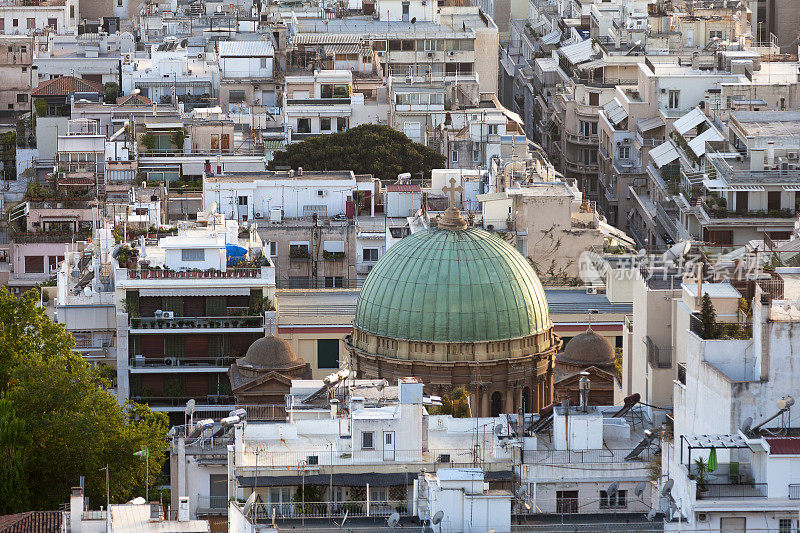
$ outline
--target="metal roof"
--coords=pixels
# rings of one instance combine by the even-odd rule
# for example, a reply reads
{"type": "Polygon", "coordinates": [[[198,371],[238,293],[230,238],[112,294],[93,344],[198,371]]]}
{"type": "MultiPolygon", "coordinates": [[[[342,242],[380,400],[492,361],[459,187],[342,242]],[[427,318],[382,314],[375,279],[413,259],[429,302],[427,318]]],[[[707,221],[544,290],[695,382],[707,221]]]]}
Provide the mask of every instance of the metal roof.
{"type": "Polygon", "coordinates": [[[591,39],[586,39],[586,40],[573,44],[565,46],[560,48],[559,51],[571,64],[575,65],[589,60],[593,52],[593,44],[591,39]]]}
{"type": "Polygon", "coordinates": [[[274,49],[271,42],[262,40],[255,40],[251,41],[223,41],[219,43],[219,57],[270,57],[274,55],[274,49]]]}
{"type": "Polygon", "coordinates": [[[358,43],[340,43],[338,44],[332,44],[324,45],[324,52],[326,55],[337,54],[358,54],[361,48],[358,43]]]}
{"type": "Polygon", "coordinates": [[[666,125],[661,117],[657,116],[652,118],[646,119],[640,119],[638,122],[638,128],[640,132],[644,132],[666,125]]]}
{"type": "Polygon", "coordinates": [[[774,437],[765,439],[769,447],[769,453],[772,455],[800,455],[800,437],[774,437]]]}
{"type": "Polygon", "coordinates": [[[388,192],[421,192],[421,187],[417,184],[389,184],[386,188],[388,192]]]}
{"type": "Polygon", "coordinates": [[[650,150],[649,154],[652,159],[654,164],[659,168],[674,161],[679,158],[679,154],[671,141],[665,141],[665,142],[657,146],[650,150]]]}
{"type": "Polygon", "coordinates": [[[618,125],[621,121],[628,117],[628,112],[625,110],[615,96],[615,98],[603,106],[604,111],[605,111],[608,118],[614,125],[618,125]]]}
{"type": "Polygon", "coordinates": [[[541,44],[555,44],[559,42],[561,38],[561,33],[557,28],[551,32],[545,35],[541,39],[541,44]]]}
{"type": "Polygon", "coordinates": [[[699,108],[693,108],[690,112],[676,120],[673,124],[674,129],[681,135],[683,135],[688,131],[694,128],[700,124],[706,121],[706,117],[699,108]]]}
{"type": "Polygon", "coordinates": [[[357,35],[351,34],[312,33],[302,33],[295,35],[292,39],[292,43],[296,45],[341,44],[357,44],[362,41],[362,37],[357,35]]]}
{"type": "Polygon", "coordinates": [[[706,153],[706,142],[714,142],[723,141],[724,137],[719,133],[715,127],[711,126],[711,127],[687,143],[690,148],[698,157],[706,153]]]}

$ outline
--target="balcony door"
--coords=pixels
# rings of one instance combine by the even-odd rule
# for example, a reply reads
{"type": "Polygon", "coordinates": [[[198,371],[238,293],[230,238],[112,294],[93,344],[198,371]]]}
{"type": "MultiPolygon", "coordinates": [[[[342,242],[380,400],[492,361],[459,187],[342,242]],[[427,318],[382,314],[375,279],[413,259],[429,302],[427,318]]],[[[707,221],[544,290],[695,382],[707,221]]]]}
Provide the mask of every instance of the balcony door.
{"type": "Polygon", "coordinates": [[[746,533],[746,518],[742,517],[721,517],[720,520],[720,533],[746,533]]]}

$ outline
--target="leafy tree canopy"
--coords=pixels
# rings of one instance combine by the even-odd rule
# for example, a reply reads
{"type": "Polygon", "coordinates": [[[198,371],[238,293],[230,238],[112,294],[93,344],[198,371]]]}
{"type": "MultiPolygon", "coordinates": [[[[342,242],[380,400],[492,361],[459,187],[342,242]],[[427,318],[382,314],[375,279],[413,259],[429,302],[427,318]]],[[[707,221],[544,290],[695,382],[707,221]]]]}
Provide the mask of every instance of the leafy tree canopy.
{"type": "Polygon", "coordinates": [[[387,126],[366,124],[338,133],[323,135],[289,145],[285,151],[276,152],[268,168],[274,170],[279,167],[302,168],[306,170],[322,171],[351,170],[356,174],[370,174],[382,180],[395,180],[398,174],[409,172],[414,176],[421,172],[428,178],[432,169],[445,167],[445,157],[432,149],[410,140],[406,135],[387,126]]]}
{"type": "Polygon", "coordinates": [[[119,406],[100,370],[90,368],[80,355],[72,352],[74,341],[61,325],[53,324],[38,305],[38,291],[29,291],[18,300],[4,286],[0,290],[0,471],[0,515],[32,509],[55,509],[69,498],[70,487],[77,485],[80,476],[85,475],[85,493],[94,505],[105,505],[105,473],[99,469],[109,464],[111,502],[124,501],[144,493],[147,463],[132,454],[146,447],[150,452],[150,480],[157,480],[166,457],[168,420],[165,414],[151,412],[148,407],[133,403],[119,406]]]}

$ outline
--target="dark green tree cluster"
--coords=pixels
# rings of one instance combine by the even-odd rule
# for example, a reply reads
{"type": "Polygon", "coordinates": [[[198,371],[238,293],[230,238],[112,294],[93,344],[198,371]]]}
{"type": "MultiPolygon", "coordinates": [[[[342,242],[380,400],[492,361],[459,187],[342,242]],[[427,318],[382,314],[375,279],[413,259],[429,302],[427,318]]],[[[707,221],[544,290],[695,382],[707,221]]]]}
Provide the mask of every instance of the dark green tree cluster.
{"type": "Polygon", "coordinates": [[[445,157],[432,149],[410,140],[406,135],[387,126],[366,124],[342,132],[320,136],[289,145],[284,151],[276,152],[268,167],[271,171],[283,166],[295,169],[301,166],[304,170],[323,171],[351,170],[356,174],[370,174],[382,180],[395,180],[398,174],[409,172],[416,178],[421,173],[428,178],[432,169],[445,167],[445,157]]]}
{"type": "Polygon", "coordinates": [[[33,289],[17,299],[4,286],[0,290],[0,473],[0,515],[35,509],[56,509],[69,499],[70,487],[77,485],[81,475],[85,476],[85,493],[93,506],[105,505],[105,473],[99,469],[109,464],[111,502],[120,502],[145,493],[146,463],[133,454],[146,447],[150,450],[150,481],[157,480],[166,457],[168,420],[164,413],[153,413],[148,407],[132,403],[121,406],[108,390],[109,385],[101,370],[91,368],[80,355],[73,352],[74,340],[61,325],[54,324],[37,305],[39,293],[33,289]]]}
{"type": "Polygon", "coordinates": [[[469,396],[465,388],[459,387],[454,390],[448,395],[443,395],[441,399],[442,403],[441,406],[430,409],[431,414],[440,415],[451,415],[455,418],[469,418],[471,415],[469,401],[469,396]]]}

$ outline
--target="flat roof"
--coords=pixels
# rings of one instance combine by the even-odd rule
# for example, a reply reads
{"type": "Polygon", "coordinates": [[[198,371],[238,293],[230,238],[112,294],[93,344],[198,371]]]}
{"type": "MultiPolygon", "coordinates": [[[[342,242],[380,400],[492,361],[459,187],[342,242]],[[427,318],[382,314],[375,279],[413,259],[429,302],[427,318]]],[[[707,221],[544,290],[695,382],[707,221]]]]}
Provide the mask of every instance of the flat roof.
{"type": "Polygon", "coordinates": [[[800,136],[800,112],[796,111],[739,111],[731,113],[731,117],[746,136],[762,137],[769,136],[800,136]]]}

